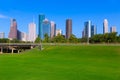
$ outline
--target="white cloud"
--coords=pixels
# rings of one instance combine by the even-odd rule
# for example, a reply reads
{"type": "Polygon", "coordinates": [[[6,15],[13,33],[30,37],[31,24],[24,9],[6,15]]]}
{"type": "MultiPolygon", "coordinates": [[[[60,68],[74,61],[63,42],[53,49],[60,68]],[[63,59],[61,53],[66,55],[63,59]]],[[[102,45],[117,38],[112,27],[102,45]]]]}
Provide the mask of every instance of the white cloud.
{"type": "Polygon", "coordinates": [[[0,14],[0,18],[5,19],[9,18],[10,17],[0,14]]]}

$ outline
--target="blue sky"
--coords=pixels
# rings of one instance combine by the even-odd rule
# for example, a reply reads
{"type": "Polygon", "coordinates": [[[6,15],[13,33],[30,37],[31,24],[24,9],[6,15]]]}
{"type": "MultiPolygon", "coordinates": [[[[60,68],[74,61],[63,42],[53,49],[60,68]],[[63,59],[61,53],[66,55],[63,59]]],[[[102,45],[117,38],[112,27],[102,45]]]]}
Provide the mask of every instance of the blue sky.
{"type": "Polygon", "coordinates": [[[73,22],[73,35],[74,33],[77,37],[81,37],[82,34],[81,33],[84,27],[84,22],[90,20],[93,22],[91,23],[97,26],[97,33],[102,33],[103,31],[103,21],[105,18],[108,19],[109,24],[109,28],[112,26],[116,26],[117,28],[118,33],[120,34],[120,4],[119,6],[120,1],[118,0],[1,0],[0,3],[0,32],[5,32],[7,38],[9,32],[10,26],[10,18],[14,18],[17,20],[18,28],[20,31],[28,33],[28,24],[33,21],[33,17],[34,15],[35,22],[37,25],[37,32],[38,30],[38,15],[41,14],[41,13],[46,15],[46,18],[48,18],[48,20],[56,22],[57,26],[57,29],[61,29],[63,30],[63,34],[65,34],[65,21],[67,18],[71,18],[73,22]]]}

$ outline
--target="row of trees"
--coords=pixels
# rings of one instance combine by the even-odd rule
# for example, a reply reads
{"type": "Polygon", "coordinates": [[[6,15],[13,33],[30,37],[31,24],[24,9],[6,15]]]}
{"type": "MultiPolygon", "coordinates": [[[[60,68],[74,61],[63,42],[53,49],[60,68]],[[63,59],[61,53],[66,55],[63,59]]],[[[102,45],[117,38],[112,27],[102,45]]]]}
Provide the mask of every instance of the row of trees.
{"type": "Polygon", "coordinates": [[[37,38],[35,42],[37,43],[41,42],[46,43],[87,43],[89,39],[89,43],[120,43],[120,37],[119,35],[118,37],[116,32],[113,33],[99,34],[95,35],[92,37],[88,39],[89,38],[78,38],[74,35],[72,34],[69,39],[67,39],[62,35],[58,34],[60,35],[53,37],[55,38],[50,39],[50,38],[46,33],[44,36],[44,40],[42,40],[39,38],[37,38]]]}
{"type": "Polygon", "coordinates": [[[59,34],[53,38],[51,40],[50,38],[46,33],[44,36],[44,40],[42,40],[38,37],[35,41],[35,43],[41,43],[39,42],[48,43],[69,43],[67,42],[72,43],[76,43],[80,42],[80,39],[76,38],[76,36],[72,34],[69,39],[66,39],[65,36],[59,34]]]}
{"type": "MultiPolygon", "coordinates": [[[[66,39],[65,36],[58,34],[58,36],[55,36],[55,37],[51,39],[46,33],[44,36],[44,40],[42,40],[38,37],[37,39],[36,37],[35,43],[41,43],[39,42],[46,43],[87,43],[89,39],[89,43],[120,43],[120,34],[118,37],[117,33],[107,33],[105,34],[99,34],[95,35],[92,37],[88,39],[89,38],[78,38],[74,35],[72,34],[69,39],[66,39]]],[[[6,38],[2,39],[0,39],[0,43],[25,43],[25,42],[17,40],[17,39],[10,40],[6,38]]]]}
{"type": "MultiPolygon", "coordinates": [[[[92,36],[94,37],[89,38],[89,42],[92,43],[120,43],[120,36],[117,36],[117,33],[115,32],[113,33],[99,34],[92,36]]],[[[83,38],[82,37],[81,42],[87,42],[87,38],[83,38]]]]}
{"type": "Polygon", "coordinates": [[[2,38],[4,39],[0,39],[0,43],[24,43],[26,42],[22,41],[15,39],[11,40],[7,38],[2,38]]]}

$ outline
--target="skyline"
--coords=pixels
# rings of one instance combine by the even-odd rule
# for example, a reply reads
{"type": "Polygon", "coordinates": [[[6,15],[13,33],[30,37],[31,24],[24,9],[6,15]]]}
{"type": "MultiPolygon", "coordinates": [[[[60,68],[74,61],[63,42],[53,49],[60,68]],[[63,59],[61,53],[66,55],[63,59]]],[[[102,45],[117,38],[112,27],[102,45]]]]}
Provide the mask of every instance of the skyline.
{"type": "Polygon", "coordinates": [[[7,37],[9,32],[10,26],[10,18],[15,18],[17,22],[18,26],[18,29],[21,31],[28,33],[28,24],[32,22],[34,17],[34,22],[36,23],[37,35],[38,33],[38,15],[42,13],[43,14],[45,15],[48,20],[53,21],[56,23],[56,28],[58,29],[62,29],[64,35],[65,33],[65,25],[66,19],[72,19],[73,27],[72,25],[73,31],[72,29],[73,33],[74,34],[78,37],[81,37],[84,26],[84,22],[91,20],[93,24],[97,26],[97,33],[103,33],[103,23],[104,19],[107,19],[108,21],[109,31],[110,33],[110,27],[112,26],[116,26],[118,34],[120,34],[120,12],[119,7],[120,7],[119,3],[120,1],[118,0],[100,0],[102,1],[89,0],[91,1],[77,0],[66,1],[62,0],[43,0],[45,1],[39,0],[35,0],[37,1],[32,0],[30,1],[26,0],[26,1],[21,0],[13,1],[15,0],[8,1],[8,0],[6,1],[1,1],[0,6],[1,10],[0,8],[0,32],[5,32],[5,34],[7,37]]]}

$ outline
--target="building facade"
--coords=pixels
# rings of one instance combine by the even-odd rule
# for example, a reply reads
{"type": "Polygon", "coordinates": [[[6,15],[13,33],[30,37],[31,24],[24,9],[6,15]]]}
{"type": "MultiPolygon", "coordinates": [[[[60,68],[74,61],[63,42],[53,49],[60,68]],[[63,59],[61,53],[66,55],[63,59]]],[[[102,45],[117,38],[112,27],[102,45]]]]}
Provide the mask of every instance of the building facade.
{"type": "Polygon", "coordinates": [[[69,39],[72,34],[72,20],[71,19],[67,19],[66,22],[66,39],[69,39]]]}
{"type": "Polygon", "coordinates": [[[56,36],[61,35],[62,35],[62,31],[63,30],[59,29],[57,30],[56,31],[56,36]]]}
{"type": "Polygon", "coordinates": [[[5,37],[5,33],[4,32],[0,32],[0,39],[6,38],[5,37]]]}
{"type": "Polygon", "coordinates": [[[36,24],[33,22],[28,25],[29,29],[28,34],[28,41],[33,42],[36,40],[36,24]]]}
{"type": "Polygon", "coordinates": [[[50,35],[51,39],[55,37],[56,33],[56,25],[52,20],[51,22],[51,34],[50,35]]]}
{"type": "Polygon", "coordinates": [[[17,39],[17,24],[16,19],[11,19],[10,31],[8,37],[10,40],[15,39],[17,39]]]}
{"type": "Polygon", "coordinates": [[[110,29],[110,31],[111,33],[116,32],[117,32],[116,27],[117,26],[112,26],[110,29]]]}
{"type": "Polygon", "coordinates": [[[50,38],[51,28],[51,23],[47,20],[49,19],[45,19],[44,21],[43,19],[42,28],[41,39],[43,40],[46,33],[50,38]]]}
{"type": "Polygon", "coordinates": [[[103,34],[108,33],[108,20],[106,19],[104,19],[103,26],[103,34]]]}
{"type": "Polygon", "coordinates": [[[97,29],[95,25],[92,25],[91,28],[91,37],[92,37],[97,34],[97,29]]]}
{"type": "Polygon", "coordinates": [[[21,41],[22,39],[22,32],[18,30],[17,31],[17,39],[21,41]]]}
{"type": "Polygon", "coordinates": [[[42,25],[44,18],[45,20],[45,15],[44,14],[40,14],[39,16],[39,20],[38,31],[38,35],[41,39],[42,38],[42,34],[43,32],[42,29],[43,31],[42,27],[43,29],[42,25]]]}
{"type": "Polygon", "coordinates": [[[23,32],[21,34],[21,41],[23,41],[27,42],[27,34],[23,32]]]}
{"type": "Polygon", "coordinates": [[[91,36],[91,21],[90,20],[84,23],[84,37],[86,38],[90,38],[91,36]]]}
{"type": "Polygon", "coordinates": [[[82,34],[82,38],[86,37],[85,36],[85,29],[83,29],[82,34]]]}

